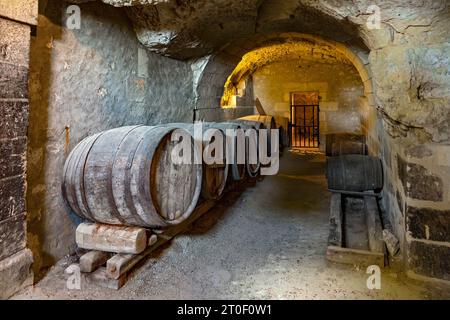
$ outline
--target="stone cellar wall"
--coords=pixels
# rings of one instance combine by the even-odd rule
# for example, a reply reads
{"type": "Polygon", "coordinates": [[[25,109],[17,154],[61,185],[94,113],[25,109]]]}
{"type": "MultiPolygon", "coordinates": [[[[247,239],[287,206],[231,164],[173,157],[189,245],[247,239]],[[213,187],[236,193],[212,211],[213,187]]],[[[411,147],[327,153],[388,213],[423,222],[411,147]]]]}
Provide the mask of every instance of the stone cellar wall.
{"type": "Polygon", "coordinates": [[[31,252],[26,245],[26,238],[27,228],[26,223],[27,213],[25,196],[27,183],[26,166],[27,135],[29,104],[28,86],[30,41],[31,29],[37,22],[37,1],[17,1],[13,3],[4,0],[0,2],[0,299],[7,298],[22,287],[33,284],[33,275],[31,268],[33,258],[31,252]]]}
{"type": "Polygon", "coordinates": [[[190,63],[177,61],[147,52],[137,40],[127,16],[121,11],[100,3],[81,4],[81,29],[70,30],[65,27],[67,3],[59,1],[40,1],[39,21],[36,34],[31,41],[29,140],[28,153],[28,187],[27,200],[28,204],[29,244],[34,253],[35,259],[34,267],[36,271],[53,264],[59,259],[75,250],[74,224],[61,195],[62,170],[69,151],[85,137],[101,131],[127,125],[152,125],[171,122],[191,122],[193,118],[193,101],[192,69],[190,63]]]}

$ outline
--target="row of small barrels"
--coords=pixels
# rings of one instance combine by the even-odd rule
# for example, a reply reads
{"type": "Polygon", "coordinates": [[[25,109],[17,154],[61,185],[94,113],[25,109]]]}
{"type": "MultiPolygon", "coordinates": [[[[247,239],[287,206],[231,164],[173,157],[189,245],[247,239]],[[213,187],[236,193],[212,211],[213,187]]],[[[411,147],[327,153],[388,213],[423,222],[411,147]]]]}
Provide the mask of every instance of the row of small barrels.
{"type": "MultiPolygon", "coordinates": [[[[146,227],[151,228],[163,228],[180,223],[189,217],[196,207],[200,198],[209,199],[217,199],[221,197],[229,180],[240,181],[246,176],[257,177],[260,169],[260,163],[233,164],[227,165],[225,158],[222,164],[208,165],[193,161],[189,164],[176,164],[171,159],[176,144],[172,140],[172,135],[175,130],[180,130],[190,137],[194,137],[192,124],[168,124],[156,126],[131,126],[118,128],[102,132],[86,138],[73,149],[66,160],[63,175],[62,193],[64,198],[72,210],[83,219],[108,224],[146,227]]],[[[275,129],[275,123],[272,117],[240,119],[224,123],[203,123],[203,130],[216,129],[225,134],[227,129],[275,129]]],[[[195,140],[191,139],[192,149],[195,150],[195,140]]],[[[248,143],[246,143],[246,160],[248,153],[248,143]]]]}
{"type": "Polygon", "coordinates": [[[362,135],[347,133],[331,134],[326,136],[327,173],[328,188],[332,191],[354,192],[381,191],[383,187],[383,169],[381,160],[377,157],[367,156],[368,150],[366,142],[366,137],[362,135]]]}

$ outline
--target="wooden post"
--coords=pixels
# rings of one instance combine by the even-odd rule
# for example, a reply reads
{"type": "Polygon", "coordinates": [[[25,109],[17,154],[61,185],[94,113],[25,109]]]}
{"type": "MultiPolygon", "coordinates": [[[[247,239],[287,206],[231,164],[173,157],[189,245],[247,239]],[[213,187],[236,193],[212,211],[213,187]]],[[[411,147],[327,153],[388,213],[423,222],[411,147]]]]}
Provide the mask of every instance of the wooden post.
{"type": "Polygon", "coordinates": [[[80,268],[81,272],[88,273],[90,273],[94,271],[99,267],[103,265],[107,262],[108,258],[108,254],[106,252],[98,251],[91,251],[81,256],[79,264],[80,264],[80,268]]]}
{"type": "Polygon", "coordinates": [[[76,242],[79,247],[84,249],[101,251],[117,253],[138,254],[144,251],[147,246],[147,235],[146,230],[142,228],[115,226],[87,223],[81,223],[76,230],[76,242]]]}

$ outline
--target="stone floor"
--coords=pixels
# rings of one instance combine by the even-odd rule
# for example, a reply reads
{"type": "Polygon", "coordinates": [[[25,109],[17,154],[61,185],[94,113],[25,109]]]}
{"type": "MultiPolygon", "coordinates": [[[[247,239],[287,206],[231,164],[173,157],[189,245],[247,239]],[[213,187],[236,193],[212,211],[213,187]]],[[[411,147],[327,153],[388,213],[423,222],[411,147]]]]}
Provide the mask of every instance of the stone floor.
{"type": "Polygon", "coordinates": [[[368,276],[365,270],[354,267],[329,263],[325,260],[328,232],[328,213],[329,199],[324,174],[325,157],[320,154],[305,154],[289,152],[282,158],[280,175],[266,178],[255,186],[248,188],[241,194],[229,193],[221,204],[195,223],[189,232],[177,238],[145,262],[135,273],[125,287],[118,291],[96,288],[82,282],[82,290],[68,290],[66,286],[65,261],[60,262],[33,288],[18,294],[15,299],[222,299],[401,299],[450,298],[449,288],[428,288],[423,284],[406,278],[400,273],[392,269],[384,269],[382,275],[382,289],[373,291],[368,289],[366,283],[368,276]]]}

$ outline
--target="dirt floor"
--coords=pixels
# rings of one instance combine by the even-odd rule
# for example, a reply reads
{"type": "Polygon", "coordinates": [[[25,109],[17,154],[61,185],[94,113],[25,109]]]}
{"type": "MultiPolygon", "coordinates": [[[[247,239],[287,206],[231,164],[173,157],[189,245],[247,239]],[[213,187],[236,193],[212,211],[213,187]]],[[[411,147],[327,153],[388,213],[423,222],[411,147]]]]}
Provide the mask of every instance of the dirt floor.
{"type": "Polygon", "coordinates": [[[328,222],[330,196],[326,189],[326,183],[324,175],[325,157],[320,154],[287,152],[282,158],[280,175],[267,178],[241,193],[234,192],[227,195],[222,203],[196,222],[190,231],[178,237],[145,262],[134,274],[125,287],[118,291],[97,288],[82,282],[82,290],[67,290],[64,270],[68,263],[63,261],[49,271],[45,277],[34,287],[17,295],[15,299],[314,299],[415,299],[450,298],[449,288],[429,289],[419,282],[408,279],[391,268],[382,270],[382,290],[368,290],[366,283],[369,276],[364,268],[328,263],[325,257],[329,227],[328,222]]]}

